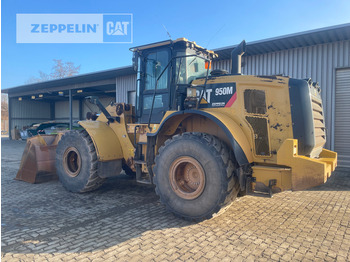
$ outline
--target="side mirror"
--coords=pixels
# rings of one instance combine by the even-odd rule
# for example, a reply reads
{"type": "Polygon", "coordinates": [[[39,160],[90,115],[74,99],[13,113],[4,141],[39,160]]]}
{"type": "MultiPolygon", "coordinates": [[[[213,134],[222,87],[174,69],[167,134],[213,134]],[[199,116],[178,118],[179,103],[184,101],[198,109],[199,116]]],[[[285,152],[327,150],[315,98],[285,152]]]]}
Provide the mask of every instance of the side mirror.
{"type": "Polygon", "coordinates": [[[135,72],[136,71],[137,73],[138,67],[138,61],[139,55],[137,51],[135,51],[134,50],[132,60],[133,64],[133,68],[135,72]]]}
{"type": "Polygon", "coordinates": [[[194,63],[194,72],[196,72],[196,74],[199,70],[199,65],[196,61],[196,63],[194,63]]]}

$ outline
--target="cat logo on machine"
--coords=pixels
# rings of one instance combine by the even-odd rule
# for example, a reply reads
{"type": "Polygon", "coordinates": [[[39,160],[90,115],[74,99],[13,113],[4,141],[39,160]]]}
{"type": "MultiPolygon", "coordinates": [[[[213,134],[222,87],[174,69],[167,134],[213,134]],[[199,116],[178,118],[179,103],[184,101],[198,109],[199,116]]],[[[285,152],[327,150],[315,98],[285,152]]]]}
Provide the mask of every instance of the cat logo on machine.
{"type": "MultiPolygon", "coordinates": [[[[208,84],[202,99],[200,103],[202,108],[224,107],[231,107],[237,98],[236,89],[236,83],[220,83],[216,84],[208,84]]],[[[201,92],[197,91],[197,96],[201,95],[203,91],[201,92]]]]}
{"type": "MultiPolygon", "coordinates": [[[[201,100],[200,104],[209,104],[211,100],[211,97],[212,89],[206,89],[204,94],[201,100]]],[[[196,93],[197,97],[201,97],[201,96],[203,92],[204,91],[201,91],[197,90],[196,93]]]]}

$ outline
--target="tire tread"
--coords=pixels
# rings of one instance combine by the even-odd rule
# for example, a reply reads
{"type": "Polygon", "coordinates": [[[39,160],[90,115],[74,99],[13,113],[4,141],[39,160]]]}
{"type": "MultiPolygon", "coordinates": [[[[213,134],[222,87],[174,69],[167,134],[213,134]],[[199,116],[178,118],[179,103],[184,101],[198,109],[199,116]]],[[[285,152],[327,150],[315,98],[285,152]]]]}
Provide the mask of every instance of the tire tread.
{"type": "Polygon", "coordinates": [[[227,209],[238,194],[239,190],[238,178],[234,174],[235,166],[232,160],[234,161],[233,155],[230,151],[228,147],[222,141],[215,137],[211,135],[205,133],[193,132],[186,132],[180,135],[176,135],[166,141],[163,146],[159,148],[158,153],[155,159],[155,165],[154,169],[156,170],[157,165],[160,161],[160,156],[165,149],[165,148],[179,140],[184,139],[193,139],[208,146],[212,154],[218,161],[222,161],[225,170],[227,175],[222,188],[220,199],[215,207],[200,217],[195,217],[185,216],[180,214],[167,205],[166,202],[159,189],[159,185],[157,183],[157,179],[155,179],[155,189],[156,193],[160,198],[161,203],[166,206],[167,210],[173,213],[177,216],[188,220],[195,221],[201,221],[216,216],[220,214],[227,209]]]}
{"type": "MultiPolygon", "coordinates": [[[[80,137],[86,145],[84,146],[88,149],[88,153],[91,159],[89,177],[86,183],[83,188],[77,191],[69,189],[69,185],[65,185],[61,179],[60,179],[64,187],[68,190],[74,192],[82,193],[92,191],[100,187],[104,183],[105,178],[101,178],[98,174],[98,162],[96,150],[92,140],[90,136],[86,130],[82,130],[78,131],[74,130],[66,133],[62,138],[58,145],[58,147],[67,145],[71,139],[73,141],[80,137]]],[[[56,165],[62,164],[60,161],[56,161],[56,165]]],[[[57,166],[57,170],[61,168],[57,166]]]]}

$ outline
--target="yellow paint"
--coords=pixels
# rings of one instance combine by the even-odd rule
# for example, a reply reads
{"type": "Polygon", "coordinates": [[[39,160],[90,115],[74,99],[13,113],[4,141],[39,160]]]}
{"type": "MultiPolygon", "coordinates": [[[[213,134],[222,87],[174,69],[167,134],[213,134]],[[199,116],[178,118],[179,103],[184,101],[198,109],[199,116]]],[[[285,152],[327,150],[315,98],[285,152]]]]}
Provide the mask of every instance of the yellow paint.
{"type": "MultiPolygon", "coordinates": [[[[277,152],[284,140],[293,138],[292,124],[289,97],[288,77],[276,77],[276,79],[263,78],[255,76],[230,75],[213,78],[208,80],[207,84],[224,83],[236,83],[237,98],[231,107],[225,108],[217,108],[199,109],[214,116],[229,128],[237,142],[239,143],[246,155],[249,162],[268,164],[277,164],[277,152]],[[254,135],[252,128],[246,119],[247,116],[252,117],[258,117],[268,119],[267,126],[270,154],[263,156],[256,154],[254,135]],[[265,91],[266,113],[262,115],[248,113],[245,109],[244,98],[244,91],[253,89],[265,91]]],[[[173,134],[180,123],[184,118],[189,117],[184,115],[183,117],[177,116],[174,123],[167,122],[166,126],[168,135],[173,134]]],[[[199,79],[192,82],[194,86],[204,84],[205,79],[199,79]]],[[[163,118],[162,122],[170,115],[177,111],[168,111],[163,118]]],[[[160,125],[155,125],[156,129],[151,132],[156,132],[160,125]]]]}
{"type": "MultiPolygon", "coordinates": [[[[131,119],[131,110],[123,113],[119,116],[120,118],[120,124],[116,121],[108,124],[108,121],[102,112],[96,121],[83,121],[79,122],[87,131],[91,137],[97,150],[98,156],[100,161],[106,161],[111,160],[120,159],[124,158],[126,161],[134,156],[134,146],[131,140],[127,131],[127,124],[126,119],[131,119]]],[[[111,105],[105,108],[112,115],[110,116],[116,117],[116,105],[111,105]]]]}
{"type": "MultiPolygon", "coordinates": [[[[123,150],[123,156],[126,161],[129,159],[134,157],[134,152],[135,148],[132,141],[130,139],[129,135],[127,131],[127,125],[129,124],[124,121],[126,120],[128,115],[132,113],[130,112],[125,112],[119,116],[120,118],[120,123],[116,122],[110,123],[110,126],[113,130],[120,143],[123,150]]],[[[112,107],[110,111],[113,111],[112,107]]]]}
{"type": "MultiPolygon", "coordinates": [[[[207,84],[224,83],[236,83],[237,99],[230,108],[219,108],[201,109],[207,112],[218,112],[226,115],[238,124],[249,144],[249,151],[252,155],[252,162],[268,164],[277,164],[277,157],[276,153],[282,144],[284,140],[293,138],[292,122],[291,117],[289,91],[288,83],[289,79],[288,77],[277,76],[275,79],[265,78],[247,75],[226,75],[207,80],[207,84]],[[247,116],[252,117],[268,118],[268,125],[267,129],[268,133],[270,149],[270,154],[265,156],[257,155],[256,152],[254,138],[254,134],[251,126],[246,119],[247,116]],[[249,113],[245,110],[244,97],[244,91],[253,89],[265,91],[266,113],[262,115],[249,113]]],[[[204,84],[205,78],[192,81],[194,86],[204,84]]]]}
{"type": "Polygon", "coordinates": [[[208,104],[208,101],[203,98],[202,97],[200,104],[208,104]]]}
{"type": "MultiPolygon", "coordinates": [[[[323,150],[318,159],[298,155],[297,140],[293,140],[293,135],[288,82],[290,81],[288,77],[277,77],[273,79],[254,76],[232,75],[218,77],[208,80],[208,84],[223,83],[236,83],[237,99],[231,107],[227,108],[216,108],[200,109],[212,115],[222,122],[230,131],[246,155],[249,162],[257,164],[253,169],[253,174],[257,181],[264,183],[267,187],[269,179],[277,179],[277,187],[284,191],[288,189],[299,190],[309,188],[324,183],[336,167],[337,159],[336,153],[328,150],[323,150]],[[253,129],[245,117],[257,117],[267,119],[267,132],[269,144],[270,154],[265,156],[257,155],[255,147],[254,134],[253,129]],[[244,97],[245,90],[261,90],[265,91],[266,114],[255,114],[249,113],[245,110],[244,97]]],[[[164,125],[167,129],[166,134],[170,135],[174,133],[177,127],[188,115],[185,114],[180,117],[176,116],[173,121],[169,121],[164,125]]],[[[199,79],[192,82],[194,86],[204,84],[205,79],[199,79]]],[[[169,111],[163,120],[171,114],[169,111]]]]}
{"type": "Polygon", "coordinates": [[[316,159],[298,155],[298,141],[295,139],[286,139],[277,153],[277,164],[291,167],[292,171],[292,190],[302,190],[306,189],[325,183],[330,176],[332,171],[334,171],[337,164],[337,153],[324,149],[320,155],[320,159],[316,159]],[[326,158],[322,158],[323,155],[326,158]]]}
{"type": "MultiPolygon", "coordinates": [[[[249,142],[247,138],[240,127],[229,115],[224,113],[224,109],[202,109],[214,117],[218,120],[223,123],[233,136],[237,142],[241,147],[247,158],[249,162],[253,162],[253,159],[249,142]]],[[[164,133],[170,135],[174,133],[181,121],[190,116],[190,114],[185,114],[181,115],[174,116],[174,120],[170,118],[163,126],[164,130],[164,133]]],[[[163,123],[167,117],[168,117],[172,114],[168,112],[163,118],[161,123],[163,123]]],[[[177,111],[173,111],[173,113],[175,112],[177,111]]]]}
{"type": "Polygon", "coordinates": [[[251,152],[251,146],[246,136],[238,124],[228,115],[223,112],[217,111],[213,111],[209,109],[204,110],[213,116],[225,125],[239,145],[240,145],[247,158],[249,163],[253,162],[253,156],[251,152]]]}
{"type": "MultiPolygon", "coordinates": [[[[260,182],[268,186],[269,180],[276,179],[277,183],[275,187],[284,190],[303,190],[324,183],[334,170],[337,164],[337,153],[324,149],[318,159],[298,155],[298,141],[293,139],[293,135],[288,82],[289,77],[277,77],[273,79],[254,76],[232,75],[211,78],[207,84],[222,83],[236,83],[237,100],[229,108],[213,108],[201,109],[222,123],[229,131],[245,153],[249,163],[254,163],[253,172],[256,182],[260,182]],[[249,117],[255,117],[267,119],[267,132],[269,144],[269,154],[264,156],[256,154],[254,133],[251,124],[245,119],[249,117]],[[244,99],[245,90],[263,90],[265,94],[266,112],[262,114],[248,113],[245,108],[244,99]]],[[[147,133],[154,133],[159,131],[156,150],[168,139],[176,133],[187,132],[192,130],[209,133],[220,137],[225,137],[224,141],[228,143],[227,139],[220,128],[205,117],[186,113],[174,115],[178,111],[167,111],[160,123],[151,125],[131,123],[131,112],[125,112],[119,116],[120,122],[109,123],[102,113],[96,122],[88,121],[79,122],[86,129],[92,138],[97,149],[99,160],[104,161],[123,158],[127,161],[134,157],[134,145],[135,125],[139,126],[136,133],[136,141],[147,142],[147,133]],[[162,130],[159,129],[162,124],[162,130]],[[199,130],[195,128],[200,126],[199,130]]],[[[116,116],[115,107],[110,105],[107,109],[112,116],[116,116]]],[[[194,86],[204,84],[204,78],[193,81],[194,86]]],[[[146,159],[146,145],[143,148],[146,159]]],[[[144,165],[143,171],[147,172],[144,165]]],[[[210,103],[208,97],[206,102],[210,103]]]]}
{"type": "Polygon", "coordinates": [[[260,182],[264,184],[267,188],[269,184],[269,180],[276,179],[277,181],[276,186],[273,186],[280,189],[282,190],[280,191],[290,190],[292,187],[291,179],[292,181],[291,173],[292,173],[290,168],[283,167],[269,166],[252,166],[253,172],[252,176],[256,178],[256,182],[260,182]]]}
{"type": "Polygon", "coordinates": [[[118,138],[113,131],[113,130],[107,123],[99,121],[93,121],[87,120],[89,121],[80,121],[79,123],[89,134],[95,146],[99,162],[100,161],[106,161],[118,159],[123,159],[123,150],[120,143],[118,138]]]}

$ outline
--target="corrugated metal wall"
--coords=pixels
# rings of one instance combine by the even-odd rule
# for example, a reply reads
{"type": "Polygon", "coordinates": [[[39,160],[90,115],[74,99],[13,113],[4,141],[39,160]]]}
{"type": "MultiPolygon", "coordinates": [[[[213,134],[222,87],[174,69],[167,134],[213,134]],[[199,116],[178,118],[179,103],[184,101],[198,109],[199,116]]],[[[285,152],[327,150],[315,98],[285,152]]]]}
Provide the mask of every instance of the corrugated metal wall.
{"type": "Polygon", "coordinates": [[[134,75],[130,75],[116,78],[116,102],[122,102],[127,103],[128,101],[128,91],[135,91],[136,87],[136,74],[134,75]]]}
{"type": "MultiPolygon", "coordinates": [[[[334,103],[335,77],[335,69],[341,67],[346,67],[350,66],[350,41],[341,41],[332,43],[293,49],[253,56],[243,57],[243,62],[244,66],[242,69],[243,74],[260,75],[273,75],[280,74],[290,76],[296,78],[311,78],[319,83],[322,89],[322,96],[326,121],[327,135],[327,142],[326,147],[333,149],[332,128],[334,121],[334,103]]],[[[213,63],[213,69],[224,69],[230,72],[231,61],[226,60],[213,63]]]]}
{"type": "MultiPolygon", "coordinates": [[[[69,101],[60,101],[55,103],[55,120],[60,121],[69,121],[69,101]]],[[[73,115],[73,121],[79,120],[79,101],[77,100],[73,100],[73,111],[72,109],[73,115]]]]}
{"type": "MultiPolygon", "coordinates": [[[[79,119],[79,101],[77,100],[73,100],[73,121],[84,120],[87,112],[93,112],[100,113],[99,109],[96,105],[92,104],[85,100],[83,100],[82,111],[82,119],[79,119]]],[[[63,121],[68,122],[69,120],[69,101],[61,101],[55,103],[55,119],[58,121],[63,121]]],[[[115,98],[113,97],[99,97],[99,99],[104,106],[108,106],[111,102],[115,102],[115,98]]]]}
{"type": "Polygon", "coordinates": [[[334,148],[338,155],[338,165],[345,167],[350,168],[350,68],[336,70],[335,104],[335,126],[334,124],[335,132],[334,148]]]}
{"type": "MultiPolygon", "coordinates": [[[[88,112],[95,112],[100,113],[100,112],[99,108],[95,105],[90,103],[90,102],[84,100],[83,105],[83,113],[82,115],[85,120],[86,114],[88,112]]],[[[115,98],[113,97],[101,97],[99,99],[104,106],[107,107],[111,102],[115,102],[115,98]]]]}
{"type": "Polygon", "coordinates": [[[33,100],[26,100],[18,101],[18,99],[12,98],[10,104],[10,109],[9,111],[11,115],[10,117],[11,121],[11,130],[16,126],[20,129],[24,126],[30,125],[34,123],[38,123],[50,120],[50,103],[33,100]]]}

